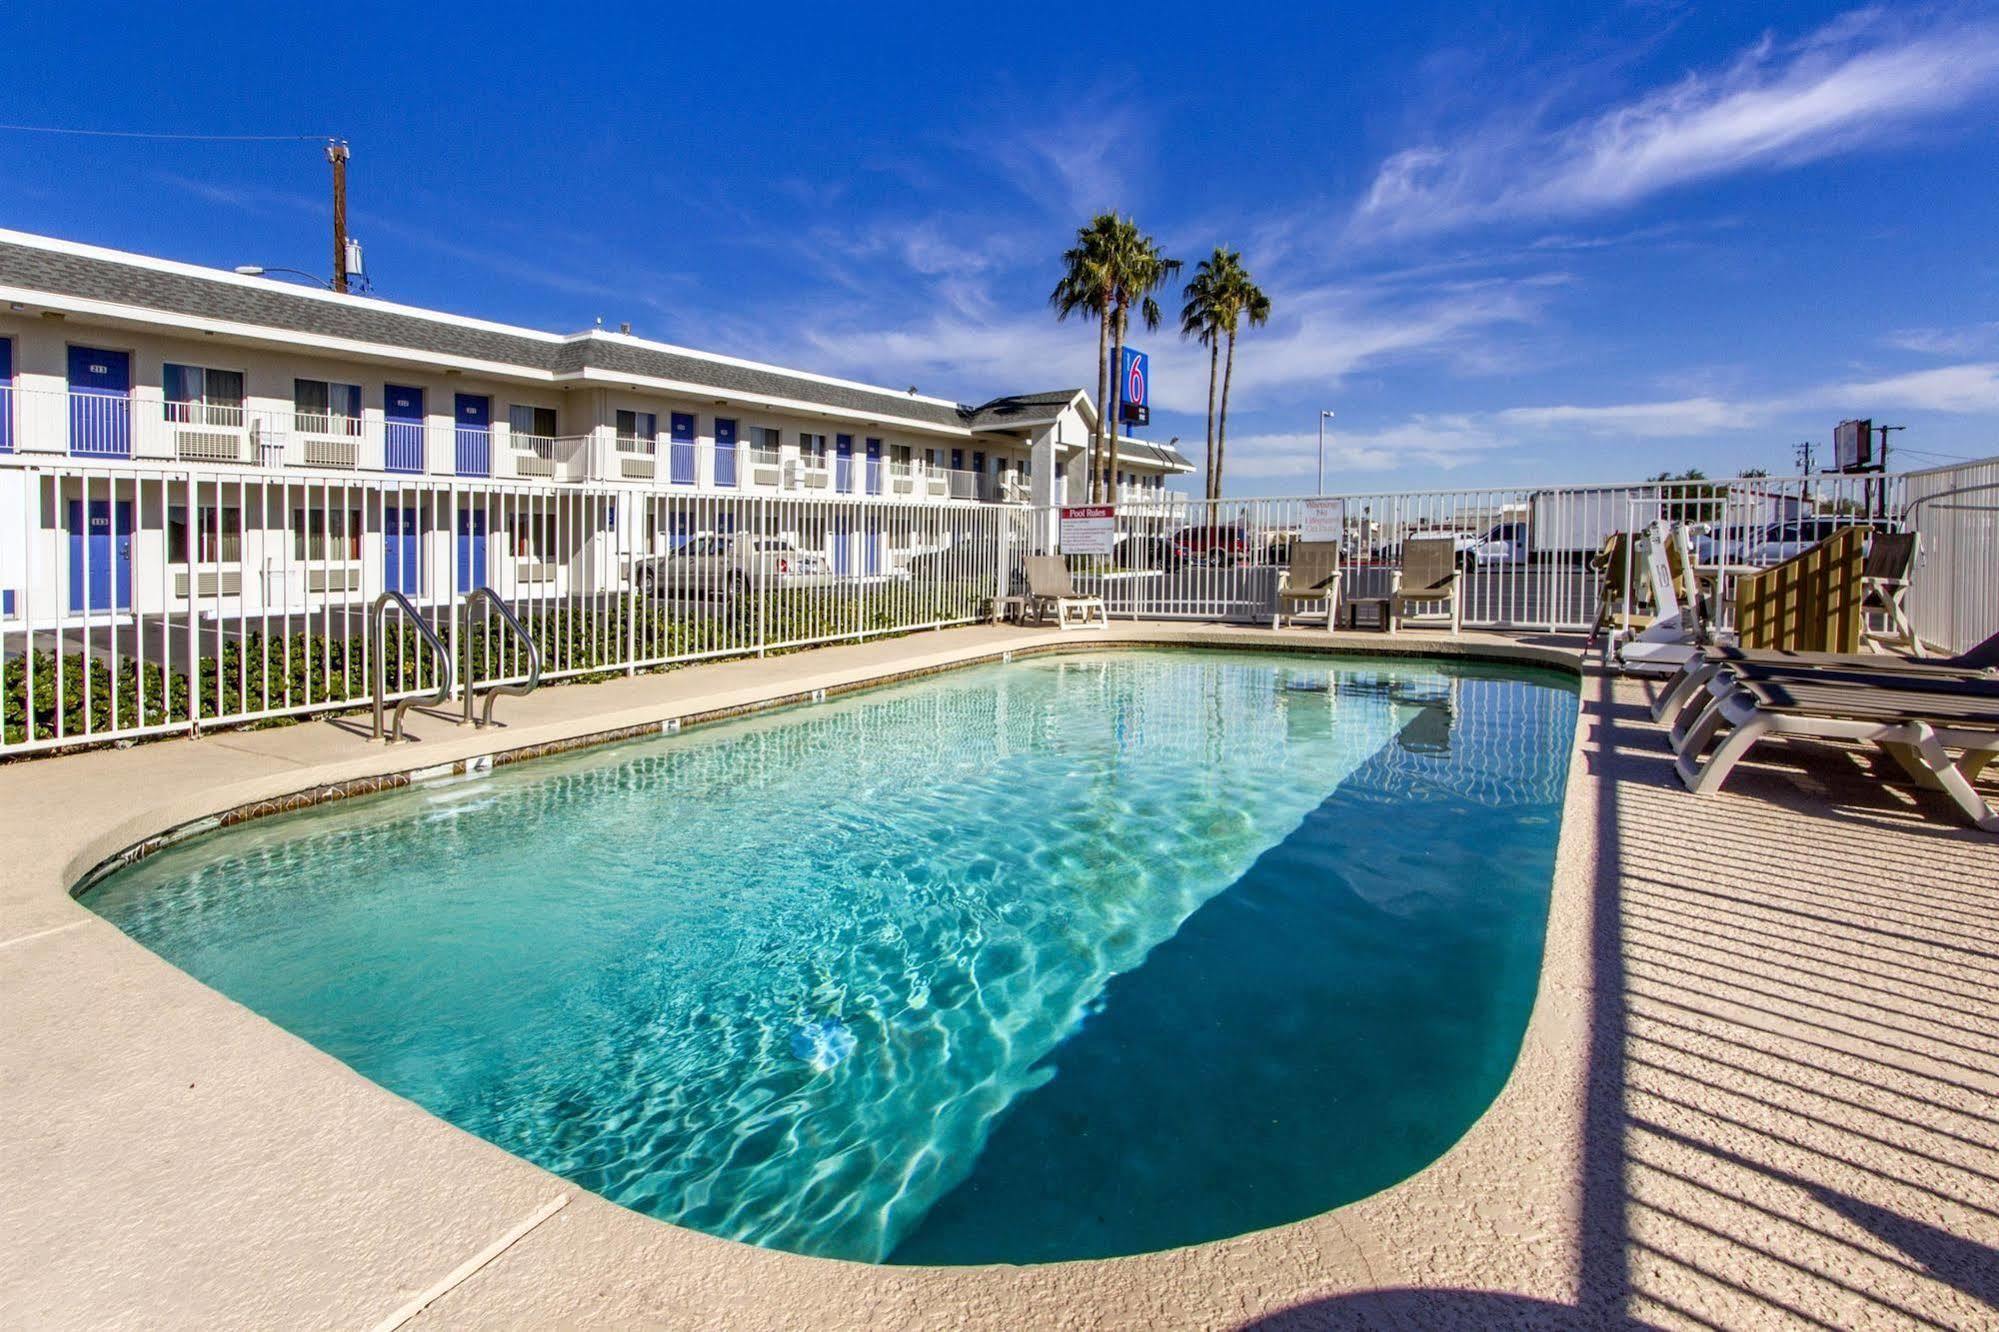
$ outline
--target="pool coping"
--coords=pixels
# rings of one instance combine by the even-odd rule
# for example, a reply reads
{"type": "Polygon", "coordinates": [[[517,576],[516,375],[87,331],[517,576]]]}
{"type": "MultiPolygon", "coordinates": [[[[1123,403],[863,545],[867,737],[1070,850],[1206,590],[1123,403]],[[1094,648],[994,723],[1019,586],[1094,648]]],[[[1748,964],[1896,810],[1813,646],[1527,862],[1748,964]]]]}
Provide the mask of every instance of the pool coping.
{"type": "MultiPolygon", "coordinates": [[[[853,1298],[869,1290],[870,1322],[914,1326],[957,1321],[954,1302],[990,1310],[997,1321],[1070,1321],[1093,1305],[1097,1314],[1079,1321],[1105,1325],[1122,1321],[1133,1303],[1174,1291],[1170,1322],[1204,1326],[1230,1321],[1214,1307],[1216,1298],[1247,1313],[1296,1304],[1298,1295],[1357,1290],[1419,1278],[1388,1235],[1404,1232],[1410,1216],[1427,1216],[1427,1242],[1448,1242],[1454,1208],[1417,1195],[1444,1193],[1448,1202],[1463,1203],[1461,1184],[1491,1172],[1492,1148],[1480,1145],[1497,1113],[1517,1099],[1526,1068],[1546,1074],[1552,1061],[1575,1067],[1576,996],[1587,986],[1586,961],[1572,952],[1557,956],[1577,895],[1587,889],[1587,850],[1575,846],[1591,815],[1575,807],[1587,785],[1580,721],[1569,756],[1564,814],[1536,996],[1517,1060],[1500,1092],[1458,1143],[1420,1172],[1366,1199],[1272,1229],[1155,1254],[1010,1268],[885,1268],[777,1253],[698,1234],[620,1207],[448,1125],[245,1009],[253,1058],[268,1053],[330,1064],[374,1099],[385,1119],[433,1141],[428,1150],[453,1158],[443,1168],[457,1170],[464,1143],[502,1159],[511,1198],[524,1186],[536,1194],[562,1193],[571,1201],[543,1230],[564,1233],[563,1243],[609,1243],[624,1250],[620,1264],[644,1255],[650,1268],[664,1249],[679,1250],[672,1267],[697,1254],[700,1267],[729,1271],[750,1287],[743,1294],[771,1315],[750,1321],[773,1324],[804,1317],[831,1325],[844,1321],[826,1298],[853,1298]],[[1243,1271],[1241,1292],[1225,1286],[1189,1303],[1188,1272],[1203,1272],[1211,1283],[1222,1269],[1243,1271]],[[1293,1275],[1277,1286],[1249,1274],[1268,1261],[1293,1275]]],[[[81,919],[0,939],[0,958],[45,935],[97,935],[98,930],[71,930],[95,920],[126,950],[119,971],[144,972],[133,983],[191,987],[207,999],[180,994],[197,1008],[237,1006],[136,945],[73,900],[106,874],[175,842],[234,823],[424,781],[464,776],[484,769],[817,701],[940,673],[1030,656],[1145,648],[1245,650],[1344,656],[1471,660],[1556,670],[1580,678],[1590,674],[1573,642],[1529,642],[1469,633],[1458,637],[1274,631],[1252,627],[1147,623],[1087,634],[1021,631],[948,645],[943,655],[924,651],[955,631],[903,640],[909,660],[900,666],[835,673],[801,688],[751,687],[750,694],[706,707],[678,707],[671,696],[653,707],[660,715],[594,728],[584,722],[556,726],[563,733],[515,745],[505,733],[474,734],[467,753],[411,766],[395,750],[372,749],[361,762],[351,750],[340,755],[345,764],[363,769],[316,782],[308,778],[332,765],[320,764],[298,771],[293,781],[264,776],[250,799],[213,801],[182,818],[170,799],[127,812],[111,828],[97,827],[52,876],[81,919]]],[[[1547,1298],[1566,1284],[1543,1244],[1541,1260],[1521,1268],[1547,1298]]],[[[463,1301],[528,1259],[509,1254],[444,1302],[463,1301]]],[[[1524,1188],[1532,1212],[1549,1205],[1556,1214],[1566,1210],[1549,1193],[1545,1186],[1524,1188]]],[[[66,758],[112,766],[143,749],[66,758]]],[[[364,1315],[350,1297],[329,1294],[349,1322],[364,1315]]],[[[218,1306],[186,1312],[198,1321],[216,1317],[218,1306]]],[[[1520,1187],[1518,1153],[1509,1149],[1512,1182],[1520,1187]]],[[[687,1275],[668,1284],[711,1282],[713,1277],[687,1275]]],[[[396,1290],[383,1290],[380,1304],[394,1307],[396,1290]]],[[[545,1242],[540,1231],[520,1251],[545,1242]]],[[[726,663],[755,670],[761,663],[726,663]]]]}

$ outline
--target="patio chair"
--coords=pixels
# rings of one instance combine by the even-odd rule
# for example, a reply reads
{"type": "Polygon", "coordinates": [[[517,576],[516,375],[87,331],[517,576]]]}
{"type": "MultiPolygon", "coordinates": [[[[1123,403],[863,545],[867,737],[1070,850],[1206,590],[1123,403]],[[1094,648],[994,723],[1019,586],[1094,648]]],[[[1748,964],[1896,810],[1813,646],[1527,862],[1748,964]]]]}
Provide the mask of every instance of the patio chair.
{"type": "Polygon", "coordinates": [[[1598,594],[1597,609],[1588,638],[1589,645],[1595,645],[1605,633],[1628,624],[1634,629],[1648,628],[1654,619],[1642,562],[1636,558],[1635,533],[1615,532],[1606,538],[1602,547],[1589,560],[1589,568],[1596,577],[1598,594]]]}
{"type": "Polygon", "coordinates": [[[1918,551],[1919,534],[1912,532],[1875,532],[1869,539],[1862,576],[1863,591],[1862,616],[1877,615],[1886,620],[1886,631],[1877,631],[1869,627],[1863,630],[1868,642],[1895,647],[1904,647],[1916,658],[1925,656],[1925,650],[1911,623],[1905,604],[1918,551]]]}
{"type": "Polygon", "coordinates": [[[1288,566],[1278,573],[1274,624],[1280,626],[1288,615],[1294,620],[1301,609],[1323,608],[1328,631],[1336,627],[1342,584],[1342,572],[1339,566],[1341,547],[1338,541],[1307,542],[1298,541],[1291,543],[1288,566]]]}
{"type": "Polygon", "coordinates": [[[1458,538],[1449,534],[1406,537],[1403,542],[1401,564],[1393,576],[1388,599],[1391,629],[1402,628],[1407,606],[1413,604],[1447,603],[1450,627],[1453,634],[1461,632],[1462,618],[1459,571],[1456,560],[1458,538]]]}
{"type": "Polygon", "coordinates": [[[1696,795],[1719,790],[1742,757],[1768,736],[1802,736],[1873,743],[1888,753],[1920,786],[1944,792],[1975,827],[1999,834],[1999,815],[1973,785],[1982,770],[1999,755],[1999,681],[1938,682],[1913,688],[1911,676],[1867,677],[1801,674],[1773,679],[1738,677],[1712,684],[1718,696],[1674,761],[1679,778],[1696,795]],[[1732,728],[1703,762],[1708,740],[1723,722],[1732,728]],[[1963,751],[1959,759],[1950,758],[1950,749],[1963,751]]]}
{"type": "MultiPolygon", "coordinates": [[[[1678,718],[1717,674],[1742,668],[1792,672],[1839,671],[1907,676],[1914,679],[1999,677],[1999,633],[1965,652],[1948,658],[1915,659],[1880,653],[1846,653],[1747,649],[1737,646],[1710,646],[1686,667],[1651,705],[1654,721],[1678,718]]],[[[1685,727],[1675,723],[1676,733],[1685,727]]]]}
{"type": "Polygon", "coordinates": [[[1075,588],[1067,564],[1061,556],[1029,556],[1025,561],[1029,587],[1028,598],[1038,622],[1045,623],[1048,611],[1053,609],[1058,629],[1089,628],[1093,620],[1100,627],[1108,627],[1107,609],[1101,596],[1080,594],[1075,588]]]}

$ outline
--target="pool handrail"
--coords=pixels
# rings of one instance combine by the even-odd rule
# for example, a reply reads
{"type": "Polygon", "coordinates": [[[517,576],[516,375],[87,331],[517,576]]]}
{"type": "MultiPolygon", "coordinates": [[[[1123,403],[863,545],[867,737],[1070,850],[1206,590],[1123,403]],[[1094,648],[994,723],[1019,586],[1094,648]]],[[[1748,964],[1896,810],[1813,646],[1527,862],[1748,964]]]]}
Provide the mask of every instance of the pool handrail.
{"type": "Polygon", "coordinates": [[[494,703],[499,695],[524,696],[532,692],[539,684],[542,668],[541,650],[511,608],[489,585],[481,585],[467,594],[461,604],[461,639],[466,649],[463,723],[474,723],[474,697],[478,692],[472,659],[471,626],[474,605],[482,601],[490,605],[525,646],[528,652],[529,666],[526,678],[520,682],[496,682],[485,691],[483,708],[476,726],[483,728],[491,725],[494,703]]]}
{"type": "Polygon", "coordinates": [[[403,719],[408,709],[419,702],[434,705],[446,701],[452,689],[455,674],[452,654],[407,596],[400,590],[383,591],[374,601],[370,615],[370,632],[373,739],[384,740],[383,721],[386,687],[384,642],[387,608],[392,602],[400,606],[434,654],[440,666],[440,684],[429,694],[409,694],[398,701],[393,712],[392,729],[386,740],[392,744],[403,739],[403,719]]]}

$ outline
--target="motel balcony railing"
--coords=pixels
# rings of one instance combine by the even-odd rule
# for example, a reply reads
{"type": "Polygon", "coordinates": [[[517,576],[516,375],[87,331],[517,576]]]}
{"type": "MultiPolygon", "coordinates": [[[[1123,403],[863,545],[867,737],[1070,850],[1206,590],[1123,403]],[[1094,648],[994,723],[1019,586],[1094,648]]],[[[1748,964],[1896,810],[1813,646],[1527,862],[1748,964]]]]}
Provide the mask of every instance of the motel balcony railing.
{"type": "Polygon", "coordinates": [[[175,463],[375,474],[647,484],[676,489],[1025,504],[1032,498],[1026,478],[1009,473],[1003,479],[917,460],[806,455],[795,448],[623,434],[602,426],[586,433],[530,434],[513,431],[506,422],[481,425],[387,419],[378,408],[357,415],[215,402],[166,400],[144,387],[123,395],[26,389],[0,383],[0,455],[151,464],[175,463]]]}

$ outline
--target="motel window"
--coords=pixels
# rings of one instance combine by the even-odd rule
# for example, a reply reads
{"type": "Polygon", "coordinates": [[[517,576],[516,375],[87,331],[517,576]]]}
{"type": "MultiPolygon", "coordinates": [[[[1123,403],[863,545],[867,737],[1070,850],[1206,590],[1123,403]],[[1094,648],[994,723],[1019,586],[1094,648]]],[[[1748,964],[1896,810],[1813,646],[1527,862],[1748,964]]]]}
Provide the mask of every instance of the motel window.
{"type": "Polygon", "coordinates": [[[555,438],[558,430],[556,409],[552,408],[517,404],[509,407],[509,424],[511,433],[516,436],[532,436],[547,439],[555,438]]]}
{"type": "Polygon", "coordinates": [[[243,424],[244,376],[242,372],[168,363],[163,366],[163,393],[167,421],[216,426],[239,427],[243,424]]]}
{"type": "Polygon", "coordinates": [[[302,562],[327,560],[351,562],[361,559],[361,510],[294,509],[292,513],[293,558],[302,562]]]}
{"type": "Polygon", "coordinates": [[[944,454],[941,448],[931,448],[926,451],[929,468],[940,471],[944,465],[944,454]]]}
{"type": "Polygon", "coordinates": [[[535,515],[523,515],[517,518],[515,526],[517,556],[546,562],[555,560],[557,549],[557,516],[554,512],[535,515]]]}
{"type": "Polygon", "coordinates": [[[634,448],[640,451],[651,452],[656,445],[657,427],[657,413],[619,410],[616,414],[616,432],[621,445],[627,446],[628,451],[634,448]]]}
{"type": "MultiPolygon", "coordinates": [[[[233,506],[221,509],[218,534],[218,511],[216,506],[200,506],[199,540],[195,558],[201,562],[240,562],[242,553],[241,510],[233,506]]],[[[185,506],[169,506],[167,530],[167,556],[169,564],[189,564],[188,512],[185,506]]]]}
{"type": "Polygon", "coordinates": [[[890,445],[890,461],[900,469],[906,470],[912,459],[912,447],[905,445],[890,445]]]}
{"type": "Polygon", "coordinates": [[[771,427],[751,426],[749,430],[749,441],[755,453],[768,459],[775,459],[780,452],[781,444],[781,435],[779,430],[771,427]]]}
{"type": "Polygon", "coordinates": [[[349,436],[359,436],[362,432],[362,399],[360,385],[295,378],[294,386],[295,426],[301,433],[349,436]]]}
{"type": "Polygon", "coordinates": [[[828,451],[827,438],[824,434],[801,432],[799,438],[800,453],[809,465],[824,466],[828,451]]]}

